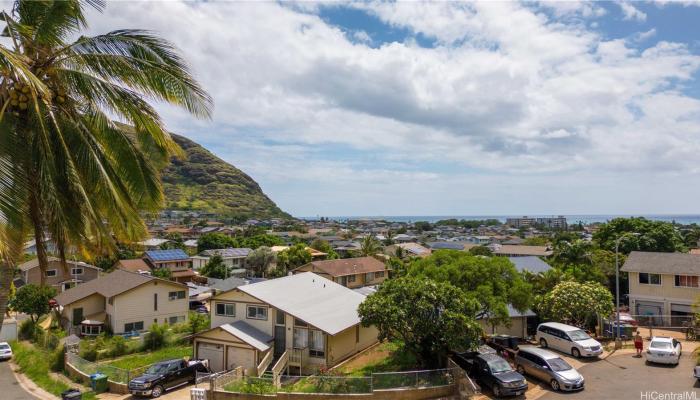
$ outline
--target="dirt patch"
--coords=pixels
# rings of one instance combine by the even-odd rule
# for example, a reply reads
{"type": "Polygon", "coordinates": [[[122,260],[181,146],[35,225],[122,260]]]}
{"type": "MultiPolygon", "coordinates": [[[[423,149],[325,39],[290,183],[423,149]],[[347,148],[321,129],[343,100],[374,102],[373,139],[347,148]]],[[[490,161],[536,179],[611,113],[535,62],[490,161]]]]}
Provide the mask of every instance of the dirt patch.
{"type": "Polygon", "coordinates": [[[365,366],[378,364],[390,357],[393,350],[387,343],[382,343],[365,351],[343,365],[343,366],[337,370],[342,373],[348,373],[362,368],[365,366]]]}

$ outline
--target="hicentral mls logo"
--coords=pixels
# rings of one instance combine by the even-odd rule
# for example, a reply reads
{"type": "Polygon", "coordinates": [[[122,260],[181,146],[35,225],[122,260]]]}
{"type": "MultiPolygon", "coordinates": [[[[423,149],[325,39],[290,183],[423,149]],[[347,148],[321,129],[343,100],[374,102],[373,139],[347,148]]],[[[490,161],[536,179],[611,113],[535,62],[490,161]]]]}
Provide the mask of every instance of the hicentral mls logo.
{"type": "Polygon", "coordinates": [[[697,392],[691,392],[687,391],[681,392],[669,392],[647,391],[641,391],[640,394],[640,400],[698,400],[697,392]]]}

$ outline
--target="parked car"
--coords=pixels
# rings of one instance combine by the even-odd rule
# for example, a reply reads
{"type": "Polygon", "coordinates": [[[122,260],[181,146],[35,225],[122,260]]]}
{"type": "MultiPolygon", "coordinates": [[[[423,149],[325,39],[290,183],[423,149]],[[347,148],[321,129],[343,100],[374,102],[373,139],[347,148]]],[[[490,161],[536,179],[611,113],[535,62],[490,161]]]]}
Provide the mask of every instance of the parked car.
{"type": "Polygon", "coordinates": [[[694,369],[694,377],[698,380],[700,381],[700,366],[695,366],[694,369]]]}
{"type": "Polygon", "coordinates": [[[528,385],[523,375],[515,371],[507,361],[495,354],[479,354],[474,360],[471,375],[476,379],[479,384],[490,388],[496,397],[509,396],[518,396],[524,394],[528,387],[528,385]]]}
{"type": "Polygon", "coordinates": [[[7,342],[0,342],[0,360],[7,360],[11,359],[13,355],[12,350],[10,346],[7,342]]]}
{"type": "Polygon", "coordinates": [[[595,357],[600,355],[603,351],[601,344],[597,341],[591,338],[586,332],[579,328],[561,323],[549,322],[540,324],[537,330],[536,339],[540,344],[541,347],[546,348],[550,347],[578,358],[582,356],[589,357],[595,357]]]}
{"type": "Polygon", "coordinates": [[[579,374],[577,370],[556,354],[550,351],[532,346],[521,346],[515,358],[516,370],[521,374],[527,374],[534,377],[549,383],[550,387],[555,391],[572,391],[584,389],[584,378],[579,374]]]}
{"type": "Polygon", "coordinates": [[[677,340],[669,337],[660,337],[654,336],[651,340],[646,352],[646,359],[648,362],[678,365],[682,351],[681,343],[677,340]]]}
{"type": "Polygon", "coordinates": [[[182,386],[195,381],[197,372],[209,372],[207,361],[186,361],[182,359],[175,359],[156,363],[146,370],[144,374],[131,380],[128,385],[129,391],[132,395],[139,396],[150,396],[154,398],[160,397],[165,391],[177,387],[182,386]]]}
{"type": "Polygon", "coordinates": [[[518,347],[521,341],[521,339],[515,336],[507,335],[494,335],[487,338],[487,344],[491,347],[499,351],[507,350],[513,352],[518,350],[518,347]]]}

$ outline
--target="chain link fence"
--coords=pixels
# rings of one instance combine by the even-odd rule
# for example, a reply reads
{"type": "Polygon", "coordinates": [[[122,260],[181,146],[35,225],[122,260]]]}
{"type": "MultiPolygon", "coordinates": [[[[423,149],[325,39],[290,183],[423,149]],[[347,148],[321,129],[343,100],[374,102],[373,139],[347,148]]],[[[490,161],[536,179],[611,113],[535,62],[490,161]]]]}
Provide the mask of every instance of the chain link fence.
{"type": "Polygon", "coordinates": [[[66,361],[79,371],[87,376],[97,373],[105,374],[111,382],[127,384],[131,378],[141,375],[150,365],[131,370],[127,370],[104,364],[95,363],[84,359],[73,353],[66,353],[66,361]]]}

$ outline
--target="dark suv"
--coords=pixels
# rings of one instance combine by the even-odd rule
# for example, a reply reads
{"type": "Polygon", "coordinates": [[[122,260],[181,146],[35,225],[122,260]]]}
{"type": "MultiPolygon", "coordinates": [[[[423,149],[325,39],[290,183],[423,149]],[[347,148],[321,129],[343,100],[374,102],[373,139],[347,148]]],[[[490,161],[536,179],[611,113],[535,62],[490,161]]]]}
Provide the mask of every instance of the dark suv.
{"type": "Polygon", "coordinates": [[[129,391],[132,395],[139,396],[150,396],[156,398],[162,395],[166,390],[181,386],[195,382],[197,372],[209,372],[207,365],[201,361],[186,361],[182,359],[175,359],[157,363],[148,368],[144,374],[131,380],[128,385],[129,391]]]}
{"type": "Polygon", "coordinates": [[[527,390],[528,385],[523,375],[513,370],[509,363],[498,355],[492,353],[475,355],[471,360],[464,354],[453,354],[454,361],[464,369],[482,386],[490,387],[496,397],[515,395],[522,395],[527,390]]]}

